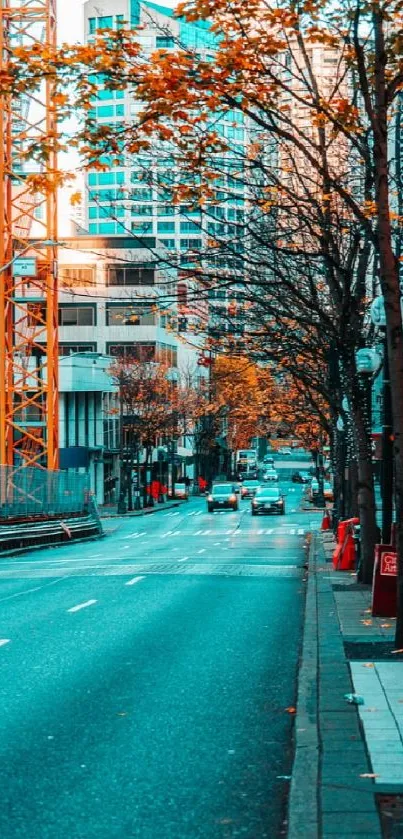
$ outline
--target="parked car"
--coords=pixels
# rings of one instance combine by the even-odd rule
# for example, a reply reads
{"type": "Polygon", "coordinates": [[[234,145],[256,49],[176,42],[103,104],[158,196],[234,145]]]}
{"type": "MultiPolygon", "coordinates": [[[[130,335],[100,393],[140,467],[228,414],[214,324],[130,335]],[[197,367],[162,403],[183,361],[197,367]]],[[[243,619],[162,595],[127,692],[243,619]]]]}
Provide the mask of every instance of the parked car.
{"type": "MultiPolygon", "coordinates": [[[[317,479],[312,479],[310,488],[309,493],[309,497],[312,502],[314,502],[317,500],[319,491],[319,485],[317,479]]],[[[324,499],[327,501],[333,501],[334,497],[333,488],[330,482],[326,481],[324,483],[324,499]]]]}
{"type": "Polygon", "coordinates": [[[238,510],[238,501],[235,484],[230,483],[214,483],[211,491],[207,497],[207,504],[208,512],[212,512],[216,509],[231,509],[235,511],[238,510]]]}
{"type": "Polygon", "coordinates": [[[279,454],[280,454],[283,456],[288,456],[292,455],[292,451],[291,448],[287,447],[282,447],[284,448],[279,448],[278,453],[279,454]]]}
{"type": "Polygon", "coordinates": [[[266,483],[277,483],[278,481],[278,475],[277,471],[273,469],[269,469],[264,473],[263,477],[263,481],[266,483]]]}
{"type": "Polygon", "coordinates": [[[254,496],[257,490],[261,485],[260,480],[247,480],[243,482],[241,489],[241,497],[242,499],[254,496]]]}
{"type": "Polygon", "coordinates": [[[175,484],[174,490],[174,494],[175,498],[186,500],[190,499],[189,498],[189,490],[185,483],[181,482],[179,482],[175,484]]]}
{"type": "Polygon", "coordinates": [[[292,479],[291,477],[292,482],[297,483],[308,484],[311,480],[311,475],[307,472],[294,471],[292,474],[292,479]]]}
{"type": "Polygon", "coordinates": [[[271,486],[269,487],[263,487],[258,490],[251,504],[251,512],[253,516],[263,513],[276,513],[280,515],[285,515],[285,502],[284,497],[278,486],[271,486]]]}

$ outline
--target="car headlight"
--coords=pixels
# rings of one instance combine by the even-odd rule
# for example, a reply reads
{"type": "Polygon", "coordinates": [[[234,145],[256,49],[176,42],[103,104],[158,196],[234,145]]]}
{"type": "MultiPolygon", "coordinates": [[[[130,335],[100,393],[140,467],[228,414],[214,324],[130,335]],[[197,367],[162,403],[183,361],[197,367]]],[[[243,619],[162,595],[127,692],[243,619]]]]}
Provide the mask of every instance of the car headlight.
{"type": "Polygon", "coordinates": [[[231,496],[230,494],[229,500],[232,502],[236,501],[236,496],[237,495],[233,494],[231,496]]]}
{"type": "Polygon", "coordinates": [[[257,506],[258,505],[258,501],[254,499],[252,502],[253,507],[254,506],[257,506]]]}
{"type": "Polygon", "coordinates": [[[212,495],[209,495],[207,500],[210,502],[214,500],[212,495]]]}

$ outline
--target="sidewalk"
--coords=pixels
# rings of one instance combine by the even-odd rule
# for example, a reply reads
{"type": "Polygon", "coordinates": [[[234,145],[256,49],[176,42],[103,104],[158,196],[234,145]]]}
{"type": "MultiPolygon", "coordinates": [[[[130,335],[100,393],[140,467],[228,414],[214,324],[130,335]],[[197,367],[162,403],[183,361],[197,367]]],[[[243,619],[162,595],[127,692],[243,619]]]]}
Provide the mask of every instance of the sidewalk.
{"type": "Polygon", "coordinates": [[[403,814],[393,813],[393,803],[401,800],[390,796],[403,795],[403,656],[393,654],[394,620],[372,618],[370,613],[371,595],[369,587],[356,583],[354,574],[333,571],[330,561],[333,548],[330,533],[314,534],[311,545],[303,645],[299,677],[297,712],[295,720],[296,749],[290,790],[288,839],[379,839],[383,836],[403,838],[403,814]],[[364,699],[361,705],[349,704],[344,697],[353,692],[364,699]],[[392,833],[384,827],[393,820],[392,833]]]}

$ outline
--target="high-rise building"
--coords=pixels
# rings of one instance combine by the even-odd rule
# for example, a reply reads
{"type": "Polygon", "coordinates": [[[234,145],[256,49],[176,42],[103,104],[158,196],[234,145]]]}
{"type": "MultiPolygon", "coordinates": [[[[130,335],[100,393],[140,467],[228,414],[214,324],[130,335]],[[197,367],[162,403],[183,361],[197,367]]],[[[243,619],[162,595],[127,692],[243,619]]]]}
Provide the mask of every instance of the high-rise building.
{"type": "MultiPolygon", "coordinates": [[[[215,130],[222,135],[230,148],[219,163],[221,170],[215,182],[215,195],[200,206],[188,203],[176,204],[173,199],[173,188],[192,175],[181,170],[175,157],[175,150],[166,143],[159,142],[148,152],[131,156],[122,155],[119,165],[113,160],[107,171],[88,172],[85,199],[86,226],[90,234],[133,236],[145,248],[164,247],[167,252],[167,263],[177,266],[181,288],[187,286],[187,296],[195,302],[206,296],[206,276],[210,287],[208,292],[211,325],[225,329],[225,320],[219,316],[234,296],[233,289],[227,289],[236,278],[243,276],[243,224],[245,216],[246,190],[241,170],[247,133],[242,115],[234,110],[213,118],[215,130]],[[197,276],[202,272],[204,283],[198,283],[197,276]]],[[[106,0],[101,4],[95,0],[87,0],[84,7],[85,39],[90,42],[98,30],[139,26],[137,38],[143,49],[144,59],[157,49],[176,50],[181,47],[194,50],[200,55],[213,57],[217,41],[207,22],[190,23],[174,17],[172,9],[148,1],[106,0]]],[[[98,78],[99,84],[97,98],[91,115],[100,124],[114,124],[118,127],[136,116],[141,107],[130,90],[107,90],[98,78]]]]}

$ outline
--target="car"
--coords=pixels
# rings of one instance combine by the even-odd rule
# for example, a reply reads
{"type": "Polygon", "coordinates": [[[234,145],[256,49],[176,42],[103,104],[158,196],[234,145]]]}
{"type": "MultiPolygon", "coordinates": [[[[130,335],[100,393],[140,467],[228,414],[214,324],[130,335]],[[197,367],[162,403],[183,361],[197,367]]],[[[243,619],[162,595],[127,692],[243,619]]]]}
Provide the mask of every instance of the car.
{"type": "MultiPolygon", "coordinates": [[[[309,497],[312,502],[317,501],[319,492],[319,484],[317,479],[312,479],[311,484],[309,491],[309,497]]],[[[324,499],[327,501],[333,501],[334,497],[333,488],[330,482],[324,480],[323,489],[324,499]]]]}
{"type": "Polygon", "coordinates": [[[181,482],[179,482],[175,484],[174,491],[174,497],[178,499],[188,500],[189,498],[189,492],[188,488],[185,483],[181,482]]]}
{"type": "Polygon", "coordinates": [[[235,511],[238,510],[238,500],[236,492],[236,486],[232,483],[226,483],[214,483],[210,492],[207,497],[207,504],[208,512],[211,513],[216,509],[231,509],[235,511]]]}
{"type": "Polygon", "coordinates": [[[247,480],[243,482],[241,489],[241,497],[242,499],[254,496],[257,490],[261,485],[260,481],[255,479],[256,480],[247,480]]]}
{"type": "Polygon", "coordinates": [[[263,487],[258,490],[251,503],[251,512],[253,516],[255,516],[261,513],[275,513],[281,515],[285,515],[285,504],[284,497],[278,486],[272,486],[268,487],[263,487]]]}
{"type": "Polygon", "coordinates": [[[294,471],[292,474],[292,479],[291,477],[292,482],[297,483],[308,484],[311,480],[311,475],[307,472],[294,471]]]}
{"type": "Polygon", "coordinates": [[[278,475],[277,471],[273,469],[269,469],[264,473],[263,477],[263,481],[266,483],[277,483],[278,481],[278,475]]]}
{"type": "Polygon", "coordinates": [[[265,455],[263,459],[263,463],[265,467],[270,467],[274,468],[275,461],[274,460],[273,456],[269,455],[265,455]]]}
{"type": "Polygon", "coordinates": [[[291,448],[287,447],[283,447],[278,450],[278,453],[284,456],[288,456],[292,455],[292,451],[291,448]]]}

